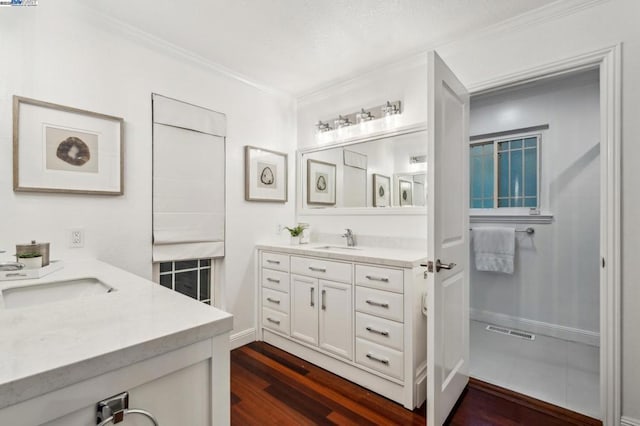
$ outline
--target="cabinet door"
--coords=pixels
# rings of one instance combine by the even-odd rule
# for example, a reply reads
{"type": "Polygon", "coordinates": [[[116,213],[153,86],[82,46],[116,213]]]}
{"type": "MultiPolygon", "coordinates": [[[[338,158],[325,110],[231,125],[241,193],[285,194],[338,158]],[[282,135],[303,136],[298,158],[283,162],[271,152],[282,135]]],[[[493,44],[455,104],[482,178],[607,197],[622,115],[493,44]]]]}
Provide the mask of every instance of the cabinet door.
{"type": "Polygon", "coordinates": [[[352,286],[345,284],[328,281],[320,280],[320,312],[319,316],[320,326],[320,347],[325,350],[348,359],[352,359],[353,347],[353,338],[352,315],[353,311],[352,300],[352,286]]]}
{"type": "Polygon", "coordinates": [[[295,338],[310,344],[318,345],[318,309],[319,303],[318,280],[313,278],[291,275],[291,336],[295,338]]]}

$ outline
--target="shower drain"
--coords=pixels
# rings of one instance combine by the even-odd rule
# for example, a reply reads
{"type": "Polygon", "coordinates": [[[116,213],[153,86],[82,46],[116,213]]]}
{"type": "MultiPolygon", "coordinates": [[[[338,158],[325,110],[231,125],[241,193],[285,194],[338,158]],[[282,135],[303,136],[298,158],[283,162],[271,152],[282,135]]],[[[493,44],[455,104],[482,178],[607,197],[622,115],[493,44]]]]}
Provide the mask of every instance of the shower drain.
{"type": "Polygon", "coordinates": [[[535,340],[535,334],[529,333],[522,331],[490,325],[486,325],[486,330],[502,334],[520,338],[532,341],[535,340]]]}

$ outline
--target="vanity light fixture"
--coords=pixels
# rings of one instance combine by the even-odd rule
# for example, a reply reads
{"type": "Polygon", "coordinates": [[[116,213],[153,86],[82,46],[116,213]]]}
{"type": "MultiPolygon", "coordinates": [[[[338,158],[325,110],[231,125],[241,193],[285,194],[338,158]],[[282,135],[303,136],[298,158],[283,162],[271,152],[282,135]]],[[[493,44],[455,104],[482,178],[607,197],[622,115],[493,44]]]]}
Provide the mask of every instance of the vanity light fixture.
{"type": "Polygon", "coordinates": [[[334,120],[334,127],[337,129],[345,127],[347,127],[353,124],[350,120],[348,116],[344,116],[340,115],[339,116],[338,118],[334,120]]]}
{"type": "Polygon", "coordinates": [[[326,132],[332,130],[333,130],[329,123],[328,122],[324,122],[320,120],[319,120],[317,124],[315,125],[319,133],[326,132]]]}
{"type": "Polygon", "coordinates": [[[382,113],[384,116],[388,116],[395,115],[400,113],[400,101],[393,102],[387,101],[385,105],[381,108],[382,113]]]}
{"type": "Polygon", "coordinates": [[[363,107],[360,112],[356,114],[358,124],[369,121],[375,119],[375,116],[370,112],[372,111],[366,111],[363,107]]]}

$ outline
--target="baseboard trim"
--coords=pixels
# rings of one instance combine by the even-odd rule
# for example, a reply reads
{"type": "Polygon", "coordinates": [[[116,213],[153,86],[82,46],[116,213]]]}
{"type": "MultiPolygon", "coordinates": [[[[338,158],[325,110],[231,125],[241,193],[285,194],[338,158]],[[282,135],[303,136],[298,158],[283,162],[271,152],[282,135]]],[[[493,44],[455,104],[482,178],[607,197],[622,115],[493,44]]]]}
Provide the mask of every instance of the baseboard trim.
{"type": "Polygon", "coordinates": [[[621,426],[640,426],[640,420],[624,416],[621,419],[621,426]]]}
{"type": "Polygon", "coordinates": [[[232,350],[245,345],[253,342],[257,340],[256,337],[256,328],[250,328],[230,335],[230,349],[232,350]]]}
{"type": "Polygon", "coordinates": [[[497,325],[504,327],[517,329],[529,332],[558,338],[574,342],[586,344],[598,347],[600,346],[600,333],[574,328],[518,317],[487,311],[483,311],[471,308],[470,311],[470,319],[497,325]]]}

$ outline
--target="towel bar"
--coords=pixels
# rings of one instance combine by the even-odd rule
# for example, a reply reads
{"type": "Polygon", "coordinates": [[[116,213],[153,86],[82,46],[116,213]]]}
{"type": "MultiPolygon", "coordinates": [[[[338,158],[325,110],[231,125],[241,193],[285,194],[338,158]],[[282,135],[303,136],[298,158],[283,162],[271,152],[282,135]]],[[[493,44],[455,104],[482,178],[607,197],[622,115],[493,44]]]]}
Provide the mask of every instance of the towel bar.
{"type": "MultiPolygon", "coordinates": [[[[535,233],[535,229],[531,227],[527,227],[529,228],[521,229],[515,229],[515,232],[528,233],[526,234],[531,235],[535,233]]],[[[473,231],[473,228],[469,228],[470,231],[473,231]]]]}

